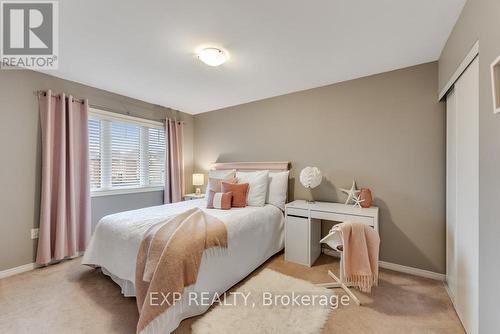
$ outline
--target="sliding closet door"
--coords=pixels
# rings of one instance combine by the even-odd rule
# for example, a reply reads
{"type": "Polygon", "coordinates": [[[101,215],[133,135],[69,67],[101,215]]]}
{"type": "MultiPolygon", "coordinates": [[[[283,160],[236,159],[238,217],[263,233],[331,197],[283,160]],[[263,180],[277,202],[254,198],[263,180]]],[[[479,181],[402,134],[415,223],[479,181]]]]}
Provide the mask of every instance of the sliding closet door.
{"type": "Polygon", "coordinates": [[[453,90],[447,98],[447,128],[447,161],[447,220],[448,280],[449,288],[458,314],[465,328],[469,334],[478,333],[478,295],[479,213],[479,82],[478,59],[476,59],[462,75],[456,83],[453,90]]]}
{"type": "Polygon", "coordinates": [[[457,253],[456,248],[456,233],[457,223],[456,219],[457,209],[457,201],[456,184],[457,175],[456,171],[457,167],[457,149],[456,136],[457,136],[456,93],[454,87],[447,95],[446,106],[447,128],[447,174],[446,197],[447,208],[446,209],[446,217],[447,225],[446,234],[447,250],[446,254],[447,266],[447,284],[451,297],[455,302],[455,296],[457,289],[456,257],[457,253]]]}

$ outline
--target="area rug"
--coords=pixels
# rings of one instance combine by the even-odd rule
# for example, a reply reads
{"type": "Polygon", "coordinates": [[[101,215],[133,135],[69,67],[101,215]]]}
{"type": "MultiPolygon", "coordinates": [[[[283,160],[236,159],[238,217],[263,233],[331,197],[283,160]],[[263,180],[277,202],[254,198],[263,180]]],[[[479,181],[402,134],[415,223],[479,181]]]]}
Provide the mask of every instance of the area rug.
{"type": "Polygon", "coordinates": [[[309,282],[291,277],[269,269],[265,269],[234,291],[225,295],[224,299],[220,299],[212,309],[192,325],[192,333],[196,334],[231,333],[245,334],[266,333],[292,333],[313,334],[320,333],[334,307],[337,296],[330,290],[316,286],[309,282]]]}

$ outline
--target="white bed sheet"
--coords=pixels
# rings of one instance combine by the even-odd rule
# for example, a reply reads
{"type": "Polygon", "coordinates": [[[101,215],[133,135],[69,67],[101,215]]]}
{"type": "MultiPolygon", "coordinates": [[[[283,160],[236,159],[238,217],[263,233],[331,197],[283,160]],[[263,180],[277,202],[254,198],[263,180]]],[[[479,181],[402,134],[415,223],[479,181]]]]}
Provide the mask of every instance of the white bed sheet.
{"type": "MultiPolygon", "coordinates": [[[[217,293],[221,294],[248,275],[273,255],[284,248],[284,216],[280,209],[272,205],[260,207],[233,208],[229,210],[205,209],[205,200],[201,199],[124,212],[104,217],[98,224],[81,263],[103,267],[104,273],[112,277],[122,288],[122,292],[127,296],[134,296],[134,288],[136,257],[143,234],[152,225],[194,207],[199,207],[208,213],[220,219],[226,226],[228,234],[228,251],[218,256],[203,256],[196,284],[189,287],[188,291],[217,293]]],[[[146,328],[144,333],[171,333],[183,319],[205,312],[209,306],[188,305],[184,303],[178,303],[168,308],[166,312],[146,328]]]]}

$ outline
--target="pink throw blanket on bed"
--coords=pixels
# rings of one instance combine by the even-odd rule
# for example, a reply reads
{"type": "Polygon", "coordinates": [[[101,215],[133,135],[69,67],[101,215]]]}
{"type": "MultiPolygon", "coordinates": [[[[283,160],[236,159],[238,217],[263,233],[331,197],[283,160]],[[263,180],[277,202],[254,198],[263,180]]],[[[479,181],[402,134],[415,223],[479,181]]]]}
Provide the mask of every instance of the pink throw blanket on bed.
{"type": "Polygon", "coordinates": [[[334,229],[340,230],[342,236],[345,282],[349,285],[356,287],[363,292],[371,292],[372,286],[377,286],[378,282],[378,264],[380,239],[378,233],[371,227],[363,223],[349,222],[334,225],[334,229]]]}
{"type": "Polygon", "coordinates": [[[174,302],[173,298],[174,293],[183,293],[184,289],[196,282],[203,254],[206,249],[218,247],[227,248],[228,243],[226,226],[223,222],[216,218],[207,214],[198,208],[193,208],[170,219],[163,223],[153,225],[145,234],[141,243],[137,257],[136,270],[136,299],[140,315],[137,327],[137,333],[141,332],[144,328],[166,310],[174,302]],[[151,305],[150,300],[150,295],[159,295],[168,296],[168,303],[155,304],[151,305]]]}

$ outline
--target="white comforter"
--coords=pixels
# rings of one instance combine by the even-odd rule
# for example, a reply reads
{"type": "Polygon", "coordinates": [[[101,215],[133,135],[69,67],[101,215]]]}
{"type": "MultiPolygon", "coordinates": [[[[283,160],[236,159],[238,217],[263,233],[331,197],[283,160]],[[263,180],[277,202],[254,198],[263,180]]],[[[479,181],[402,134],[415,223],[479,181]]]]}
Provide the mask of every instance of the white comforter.
{"type": "MultiPolygon", "coordinates": [[[[134,295],[134,288],[136,258],[140,243],[143,235],[150,226],[193,207],[199,207],[224,222],[227,228],[228,236],[228,251],[216,256],[203,256],[197,281],[194,286],[189,287],[189,291],[201,292],[222,293],[245,277],[269,258],[283,248],[284,236],[284,220],[282,211],[276,207],[271,205],[260,207],[233,208],[229,210],[205,209],[205,200],[193,200],[119,213],[104,217],[98,224],[83,258],[82,264],[96,265],[103,268],[103,272],[111,276],[122,288],[122,292],[126,295],[134,295]]],[[[208,309],[208,305],[188,305],[182,301],[168,308],[166,312],[146,327],[144,333],[169,333],[178,327],[181,320],[204,312],[208,309]]]]}

